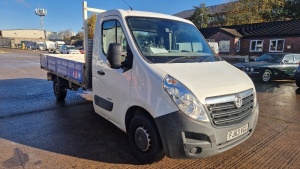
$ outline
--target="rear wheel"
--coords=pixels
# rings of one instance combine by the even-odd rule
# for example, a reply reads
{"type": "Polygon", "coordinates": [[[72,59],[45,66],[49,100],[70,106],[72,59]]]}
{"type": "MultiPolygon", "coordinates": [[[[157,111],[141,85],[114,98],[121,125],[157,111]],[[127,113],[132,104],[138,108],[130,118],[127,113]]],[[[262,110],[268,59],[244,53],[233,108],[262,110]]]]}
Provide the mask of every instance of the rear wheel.
{"type": "Polygon", "coordinates": [[[300,89],[300,79],[296,79],[296,84],[300,89]]]}
{"type": "Polygon", "coordinates": [[[53,80],[53,86],[54,94],[57,100],[64,100],[66,98],[67,92],[67,88],[63,86],[59,86],[58,82],[57,81],[56,79],[54,82],[53,80]]]}
{"type": "Polygon", "coordinates": [[[265,82],[270,82],[272,78],[272,74],[271,70],[267,69],[266,69],[262,72],[261,77],[261,81],[267,83],[265,82]]]}
{"type": "Polygon", "coordinates": [[[161,140],[158,131],[154,122],[151,118],[141,114],[139,114],[134,116],[130,122],[129,127],[129,139],[130,145],[137,159],[143,163],[150,164],[157,161],[161,160],[164,156],[163,148],[161,140]]]}

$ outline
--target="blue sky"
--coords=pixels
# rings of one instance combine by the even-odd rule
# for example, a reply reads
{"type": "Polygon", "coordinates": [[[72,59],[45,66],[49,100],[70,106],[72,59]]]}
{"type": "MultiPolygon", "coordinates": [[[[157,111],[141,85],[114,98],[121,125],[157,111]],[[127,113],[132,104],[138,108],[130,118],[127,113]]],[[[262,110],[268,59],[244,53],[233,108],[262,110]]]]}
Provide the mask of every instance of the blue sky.
{"type": "MultiPolygon", "coordinates": [[[[40,21],[38,16],[36,16],[34,12],[36,8],[42,8],[47,9],[47,14],[44,18],[45,26],[44,26],[47,31],[61,31],[69,29],[76,33],[81,30],[82,24],[82,0],[0,0],[0,30],[7,29],[40,29],[40,21]]],[[[134,10],[148,11],[161,13],[168,14],[174,14],[186,10],[191,9],[196,6],[203,2],[208,6],[220,4],[226,2],[226,0],[154,0],[125,0],[134,10]]],[[[107,10],[112,9],[129,9],[129,7],[125,4],[123,0],[87,0],[88,6],[90,7],[103,9],[107,10]]]]}

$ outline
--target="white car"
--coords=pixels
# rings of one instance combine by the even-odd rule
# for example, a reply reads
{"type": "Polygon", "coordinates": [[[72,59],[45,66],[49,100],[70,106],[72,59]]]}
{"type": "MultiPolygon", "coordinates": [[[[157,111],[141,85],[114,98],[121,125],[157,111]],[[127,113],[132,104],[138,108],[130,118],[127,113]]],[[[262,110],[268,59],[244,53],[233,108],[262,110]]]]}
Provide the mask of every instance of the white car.
{"type": "Polygon", "coordinates": [[[63,54],[80,54],[80,52],[75,46],[71,45],[62,45],[60,48],[60,53],[63,54]]]}

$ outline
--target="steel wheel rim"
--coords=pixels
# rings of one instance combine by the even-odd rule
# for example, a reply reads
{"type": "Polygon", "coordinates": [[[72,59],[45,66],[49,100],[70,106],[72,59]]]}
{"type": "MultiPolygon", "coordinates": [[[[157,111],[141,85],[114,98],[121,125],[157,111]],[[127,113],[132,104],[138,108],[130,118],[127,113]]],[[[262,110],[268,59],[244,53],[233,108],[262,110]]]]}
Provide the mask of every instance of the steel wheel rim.
{"type": "Polygon", "coordinates": [[[143,127],[138,127],[137,129],[136,127],[135,134],[135,141],[136,145],[139,149],[140,151],[145,152],[149,151],[151,146],[151,141],[149,132],[143,127]]]}
{"type": "Polygon", "coordinates": [[[263,81],[269,81],[271,76],[270,72],[264,72],[263,77],[263,81]]]}

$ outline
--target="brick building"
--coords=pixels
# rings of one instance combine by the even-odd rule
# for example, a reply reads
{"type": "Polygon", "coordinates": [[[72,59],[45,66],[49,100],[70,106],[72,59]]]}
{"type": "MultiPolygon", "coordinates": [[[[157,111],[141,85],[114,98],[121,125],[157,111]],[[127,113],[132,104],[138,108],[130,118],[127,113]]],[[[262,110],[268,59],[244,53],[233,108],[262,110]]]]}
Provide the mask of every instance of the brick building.
{"type": "Polygon", "coordinates": [[[289,21],[282,21],[261,23],[241,25],[228,26],[220,27],[215,27],[201,28],[200,31],[207,40],[217,42],[219,43],[220,55],[241,55],[258,56],[264,53],[273,52],[300,53],[300,20],[291,20],[289,21]]]}

